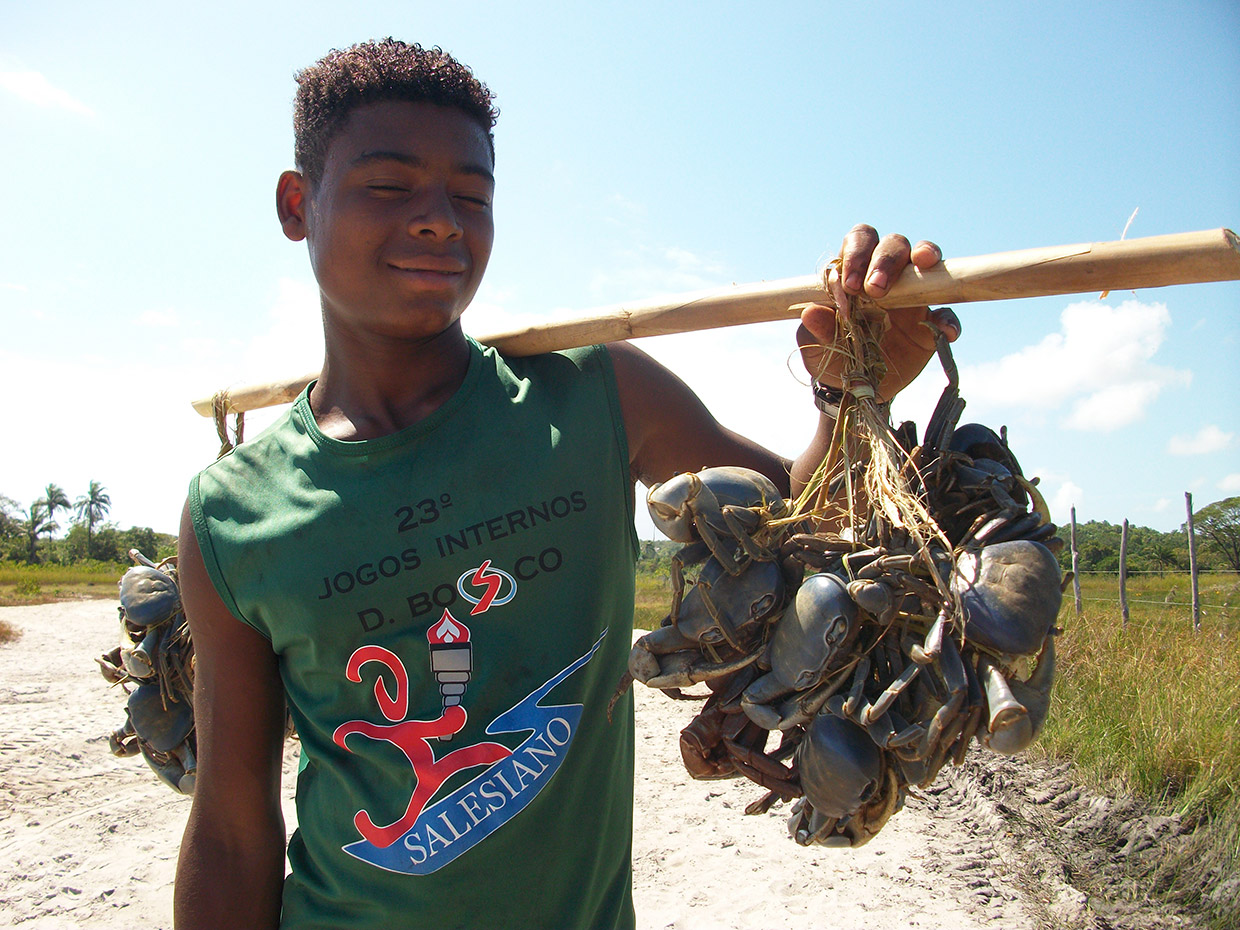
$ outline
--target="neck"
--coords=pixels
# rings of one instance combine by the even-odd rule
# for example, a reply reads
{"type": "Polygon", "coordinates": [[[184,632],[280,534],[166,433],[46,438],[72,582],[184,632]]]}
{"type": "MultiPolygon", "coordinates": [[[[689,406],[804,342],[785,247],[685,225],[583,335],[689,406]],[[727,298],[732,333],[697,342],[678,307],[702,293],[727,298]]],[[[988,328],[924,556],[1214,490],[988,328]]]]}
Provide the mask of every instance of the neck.
{"type": "Polygon", "coordinates": [[[415,424],[432,414],[460,388],[468,369],[470,350],[458,321],[433,337],[407,340],[361,336],[336,330],[328,319],[326,326],[326,351],[321,373],[309,397],[310,407],[321,430],[331,438],[356,441],[383,437],[415,424]]]}

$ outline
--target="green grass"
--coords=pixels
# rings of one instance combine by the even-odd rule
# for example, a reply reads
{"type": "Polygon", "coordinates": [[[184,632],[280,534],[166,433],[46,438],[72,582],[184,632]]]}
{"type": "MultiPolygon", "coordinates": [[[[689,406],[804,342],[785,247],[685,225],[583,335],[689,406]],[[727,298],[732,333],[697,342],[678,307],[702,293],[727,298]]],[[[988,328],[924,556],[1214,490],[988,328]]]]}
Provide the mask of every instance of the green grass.
{"type": "Polygon", "coordinates": [[[1082,578],[1083,614],[1077,619],[1070,588],[1059,620],[1064,632],[1057,642],[1058,674],[1051,715],[1034,753],[1053,759],[1071,760],[1080,776],[1099,787],[1117,780],[1165,811],[1177,813],[1199,828],[1185,850],[1163,862],[1150,877],[1150,889],[1201,909],[1219,926],[1235,925],[1237,903],[1210,899],[1208,883],[1240,882],[1240,582],[1235,575],[1203,575],[1199,581],[1200,600],[1205,606],[1200,633],[1193,631],[1186,576],[1143,575],[1128,579],[1130,618],[1125,627],[1118,603],[1118,581],[1114,575],[1089,575],[1082,578]]]}
{"type": "Polygon", "coordinates": [[[671,586],[666,573],[639,572],[637,577],[634,622],[634,628],[644,630],[652,630],[659,627],[664,617],[668,614],[671,601],[671,586]]]}
{"type": "MultiPolygon", "coordinates": [[[[52,564],[29,565],[4,561],[0,561],[0,606],[17,606],[48,603],[59,600],[82,598],[108,598],[117,596],[117,583],[129,566],[123,563],[93,562],[66,565],[52,564]]],[[[0,642],[4,641],[1,631],[0,642]]]]}
{"type": "Polygon", "coordinates": [[[1059,619],[1064,632],[1057,642],[1059,670],[1054,709],[1041,741],[1044,750],[1073,760],[1085,773],[1120,777],[1143,795],[1172,804],[1182,813],[1211,815],[1232,798],[1240,781],[1240,613],[1235,576],[1213,575],[1202,577],[1201,600],[1218,606],[1205,612],[1200,633],[1193,633],[1190,607],[1162,603],[1171,584],[1186,588],[1182,576],[1146,576],[1128,583],[1130,618],[1126,628],[1116,603],[1117,581],[1114,576],[1087,576],[1082,580],[1083,616],[1077,620],[1070,590],[1059,619]]]}

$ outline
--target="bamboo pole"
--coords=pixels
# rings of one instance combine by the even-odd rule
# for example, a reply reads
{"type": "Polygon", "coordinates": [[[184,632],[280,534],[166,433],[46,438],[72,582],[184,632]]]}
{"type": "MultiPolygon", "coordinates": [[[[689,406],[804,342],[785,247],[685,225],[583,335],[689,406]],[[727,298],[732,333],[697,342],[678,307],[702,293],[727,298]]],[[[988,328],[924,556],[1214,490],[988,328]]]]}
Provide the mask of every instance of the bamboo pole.
{"type": "MultiPolygon", "coordinates": [[[[1227,228],[1118,241],[1056,246],[945,260],[926,272],[908,265],[884,299],[873,302],[885,308],[958,303],[1164,286],[1240,279],[1240,239],[1227,228]]],[[[584,317],[490,335],[479,339],[509,355],[521,356],[593,344],[727,326],[798,318],[803,303],[831,301],[819,276],[811,275],[676,296],[672,299],[630,303],[597,310],[584,317]]],[[[291,402],[317,373],[245,387],[226,392],[228,414],[291,402]]],[[[213,397],[194,400],[193,407],[204,416],[213,416],[213,397]]]]}

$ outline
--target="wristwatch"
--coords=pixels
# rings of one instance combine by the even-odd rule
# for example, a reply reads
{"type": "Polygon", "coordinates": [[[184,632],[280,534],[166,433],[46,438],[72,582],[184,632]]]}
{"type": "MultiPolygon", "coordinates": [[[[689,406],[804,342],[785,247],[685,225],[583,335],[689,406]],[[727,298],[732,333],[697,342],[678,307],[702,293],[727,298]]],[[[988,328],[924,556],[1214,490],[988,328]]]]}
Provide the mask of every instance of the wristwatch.
{"type": "Polygon", "coordinates": [[[823,413],[834,418],[838,418],[841,404],[845,395],[844,389],[823,384],[816,379],[811,383],[815,406],[823,413]]]}

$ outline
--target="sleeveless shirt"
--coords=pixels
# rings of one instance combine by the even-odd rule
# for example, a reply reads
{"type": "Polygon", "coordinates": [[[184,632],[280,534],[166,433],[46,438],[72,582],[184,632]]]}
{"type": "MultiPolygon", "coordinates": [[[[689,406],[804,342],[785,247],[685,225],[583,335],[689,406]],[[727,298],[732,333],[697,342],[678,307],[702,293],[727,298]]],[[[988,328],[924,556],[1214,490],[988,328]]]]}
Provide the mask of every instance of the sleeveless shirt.
{"type": "Polygon", "coordinates": [[[304,392],[280,422],[201,472],[190,485],[190,511],[208,572],[227,608],[271,642],[302,746],[297,792],[298,827],[289,844],[282,928],[632,927],[631,868],[633,729],[631,694],[605,714],[630,653],[636,543],[628,454],[610,356],[599,347],[511,360],[472,342],[468,371],[460,390],[428,418],[395,434],[369,441],[341,442],[320,432],[304,392]]]}

